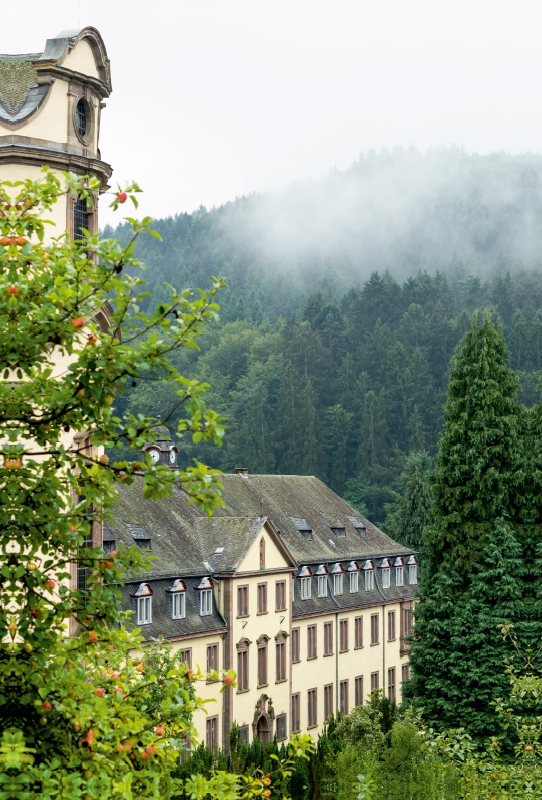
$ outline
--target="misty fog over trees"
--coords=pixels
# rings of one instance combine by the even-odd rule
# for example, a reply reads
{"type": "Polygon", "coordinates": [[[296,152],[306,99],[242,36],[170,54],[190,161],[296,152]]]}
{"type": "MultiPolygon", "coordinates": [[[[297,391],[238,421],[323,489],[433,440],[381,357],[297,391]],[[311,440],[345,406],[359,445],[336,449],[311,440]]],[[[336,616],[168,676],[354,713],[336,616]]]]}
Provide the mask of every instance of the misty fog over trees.
{"type": "MultiPolygon", "coordinates": [[[[450,358],[476,308],[489,307],[502,319],[513,368],[520,373],[521,401],[530,407],[537,397],[537,370],[542,369],[542,155],[469,155],[456,148],[422,154],[414,150],[366,155],[344,172],[334,171],[320,181],[301,182],[274,193],[245,197],[222,207],[155,221],[164,242],[148,239],[138,244],[138,255],[145,262],[153,305],[165,298],[164,280],[178,289],[208,285],[208,275],[225,275],[230,287],[221,295],[221,322],[202,336],[201,351],[183,355],[182,372],[211,382],[208,404],[229,419],[225,445],[220,451],[179,441],[183,459],[195,455],[224,471],[243,465],[253,472],[315,474],[381,526],[397,528],[398,499],[413,476],[426,474],[428,458],[412,454],[434,454],[440,430],[450,358]]],[[[117,405],[134,413],[166,415],[174,399],[151,383],[142,383],[119,398],[117,405]]],[[[114,234],[125,239],[126,229],[120,225],[114,234]]]]}

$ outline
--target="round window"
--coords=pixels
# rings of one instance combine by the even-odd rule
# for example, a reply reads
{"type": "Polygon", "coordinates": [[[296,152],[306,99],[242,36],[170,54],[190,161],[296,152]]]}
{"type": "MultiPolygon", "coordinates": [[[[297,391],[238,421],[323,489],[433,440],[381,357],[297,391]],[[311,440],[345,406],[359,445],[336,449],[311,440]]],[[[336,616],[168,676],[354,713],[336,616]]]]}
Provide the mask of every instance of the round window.
{"type": "Polygon", "coordinates": [[[88,104],[82,99],[80,99],[77,104],[76,109],[75,120],[77,132],[82,139],[84,139],[88,133],[89,121],[88,104]]]}

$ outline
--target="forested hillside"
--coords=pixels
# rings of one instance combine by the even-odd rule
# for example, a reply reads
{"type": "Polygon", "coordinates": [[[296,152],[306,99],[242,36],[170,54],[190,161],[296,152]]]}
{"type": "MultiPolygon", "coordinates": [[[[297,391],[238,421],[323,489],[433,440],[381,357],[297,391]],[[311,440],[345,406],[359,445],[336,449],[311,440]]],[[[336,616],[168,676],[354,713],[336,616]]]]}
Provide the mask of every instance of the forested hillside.
{"type": "MultiPolygon", "coordinates": [[[[219,209],[179,215],[156,223],[164,242],[148,240],[139,245],[155,303],[165,296],[164,280],[178,288],[207,286],[209,274],[225,275],[231,287],[223,293],[221,321],[202,336],[201,351],[187,356],[181,366],[188,375],[210,381],[209,405],[228,417],[228,431],[222,450],[180,442],[183,459],[196,456],[226,471],[242,465],[254,472],[315,474],[385,527],[386,515],[409,474],[403,472],[408,453],[434,452],[441,424],[450,357],[476,308],[491,307],[503,322],[513,368],[521,372],[521,400],[531,406],[537,397],[535,370],[542,370],[542,180],[541,156],[468,156],[456,149],[423,155],[413,152],[368,156],[344,173],[333,173],[322,181],[295,185],[279,194],[244,198],[219,209]]],[[[119,398],[118,409],[166,415],[173,401],[150,384],[141,384],[119,398]]],[[[114,234],[123,238],[126,230],[121,227],[114,234]]]]}

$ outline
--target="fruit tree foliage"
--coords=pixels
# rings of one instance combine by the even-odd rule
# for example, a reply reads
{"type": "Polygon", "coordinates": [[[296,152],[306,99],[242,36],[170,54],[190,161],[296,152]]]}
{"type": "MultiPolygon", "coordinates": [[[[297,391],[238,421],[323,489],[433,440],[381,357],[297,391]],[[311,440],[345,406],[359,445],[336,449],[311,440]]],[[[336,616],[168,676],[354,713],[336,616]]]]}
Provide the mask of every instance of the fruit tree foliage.
{"type": "MultiPolygon", "coordinates": [[[[42,181],[0,184],[0,479],[0,798],[168,798],[176,787],[170,769],[178,764],[179,743],[192,735],[191,713],[202,704],[194,691],[195,674],[179,661],[134,655],[142,638],[129,629],[127,615],[118,611],[122,576],[142,570],[147,561],[136,547],[105,556],[101,548],[84,544],[92,523],[98,524],[111,513],[117,484],[141,475],[147,499],[166,497],[175,483],[208,514],[220,502],[218,474],[201,463],[176,472],[145,459],[128,463],[98,455],[104,446],[114,452],[119,442],[136,451],[153,439],[156,419],[142,415],[115,416],[111,408],[116,395],[143,375],[157,384],[167,384],[174,396],[175,436],[221,444],[223,428],[220,418],[204,404],[205,384],[184,378],[170,363],[171,354],[194,347],[203,327],[219,311],[214,297],[224,282],[213,278],[210,292],[174,292],[148,316],[140,310],[146,295],[133,245],[141,234],[151,234],[150,220],[129,220],[133,234],[126,245],[85,232],[84,238],[71,244],[65,234],[43,245],[44,215],[63,193],[75,194],[91,203],[98,182],[66,173],[64,184],[45,168],[42,181]],[[108,331],[99,326],[95,315],[108,302],[111,316],[108,331]],[[73,588],[77,568],[86,570],[86,589],[73,588]],[[89,434],[93,448],[83,448],[73,437],[78,432],[89,434]],[[74,636],[67,637],[69,620],[76,628],[74,636]]],[[[209,779],[197,775],[185,781],[184,789],[194,797],[270,796],[270,776],[241,777],[217,772],[209,779]]],[[[114,197],[114,207],[136,192],[136,185],[114,197]]],[[[292,749],[301,756],[309,745],[301,738],[292,749]]],[[[234,675],[212,675],[231,685],[234,675]]],[[[288,770],[288,761],[277,768],[288,770]]]]}

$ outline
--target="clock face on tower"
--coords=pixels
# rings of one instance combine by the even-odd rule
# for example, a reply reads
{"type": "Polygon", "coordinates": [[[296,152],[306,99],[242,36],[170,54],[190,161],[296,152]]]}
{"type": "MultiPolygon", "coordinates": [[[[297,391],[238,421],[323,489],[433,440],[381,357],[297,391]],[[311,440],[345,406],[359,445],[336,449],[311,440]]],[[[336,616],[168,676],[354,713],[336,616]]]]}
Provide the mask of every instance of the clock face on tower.
{"type": "Polygon", "coordinates": [[[169,458],[171,466],[172,465],[174,465],[176,460],[176,457],[175,450],[171,448],[169,458]]]}
{"type": "Polygon", "coordinates": [[[155,449],[151,449],[150,451],[150,455],[153,462],[155,464],[159,461],[160,455],[159,451],[155,449]]]}

